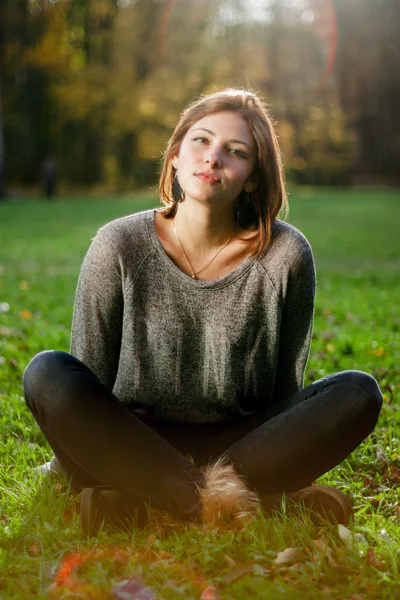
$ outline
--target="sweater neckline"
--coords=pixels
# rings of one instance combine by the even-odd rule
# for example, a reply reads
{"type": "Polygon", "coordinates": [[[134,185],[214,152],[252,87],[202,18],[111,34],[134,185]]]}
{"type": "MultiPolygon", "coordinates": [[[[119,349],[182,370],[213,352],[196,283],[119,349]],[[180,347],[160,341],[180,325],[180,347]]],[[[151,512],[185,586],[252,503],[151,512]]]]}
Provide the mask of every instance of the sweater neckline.
{"type": "Polygon", "coordinates": [[[249,256],[242,261],[239,265],[226,275],[216,279],[210,280],[203,280],[195,279],[179,269],[167,254],[164,249],[158,237],[155,226],[155,215],[156,209],[152,209],[147,212],[147,228],[150,240],[159,258],[170,274],[178,279],[184,284],[192,288],[201,289],[219,288],[224,287],[234,281],[243,274],[253,265],[257,258],[253,256],[249,256]]]}

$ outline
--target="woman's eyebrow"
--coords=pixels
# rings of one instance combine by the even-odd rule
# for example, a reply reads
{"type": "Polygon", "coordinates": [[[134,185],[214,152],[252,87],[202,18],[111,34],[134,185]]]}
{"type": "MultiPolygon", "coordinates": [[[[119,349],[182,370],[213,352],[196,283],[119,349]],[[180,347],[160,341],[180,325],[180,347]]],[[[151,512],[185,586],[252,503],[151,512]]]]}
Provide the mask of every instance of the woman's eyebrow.
{"type": "MultiPolygon", "coordinates": [[[[230,139],[229,142],[238,143],[244,145],[250,149],[248,150],[252,150],[252,148],[245,142],[240,140],[234,139],[230,139]]],[[[205,128],[199,127],[201,128],[195,128],[190,131],[198,131],[200,130],[205,131],[210,134],[210,135],[215,136],[215,133],[212,131],[205,128]]]]}

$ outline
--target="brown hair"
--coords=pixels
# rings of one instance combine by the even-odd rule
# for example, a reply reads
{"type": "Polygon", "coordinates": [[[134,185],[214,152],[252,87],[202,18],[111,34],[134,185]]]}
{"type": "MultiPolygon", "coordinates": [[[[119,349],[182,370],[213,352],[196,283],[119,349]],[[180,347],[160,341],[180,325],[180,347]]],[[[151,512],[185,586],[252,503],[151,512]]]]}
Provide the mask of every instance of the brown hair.
{"type": "Polygon", "coordinates": [[[165,207],[162,212],[165,217],[173,217],[177,209],[177,205],[172,196],[172,185],[175,174],[175,170],[172,164],[172,160],[179,152],[180,145],[187,132],[193,124],[207,115],[228,111],[239,113],[247,123],[254,137],[257,147],[257,157],[253,177],[257,184],[257,188],[249,195],[254,208],[254,218],[248,227],[257,229],[252,254],[258,257],[271,240],[272,225],[282,209],[287,215],[288,205],[281,155],[276,134],[274,130],[273,120],[261,98],[249,91],[240,89],[228,89],[201,98],[185,108],[168,143],[163,162],[159,185],[160,198],[165,207]]]}

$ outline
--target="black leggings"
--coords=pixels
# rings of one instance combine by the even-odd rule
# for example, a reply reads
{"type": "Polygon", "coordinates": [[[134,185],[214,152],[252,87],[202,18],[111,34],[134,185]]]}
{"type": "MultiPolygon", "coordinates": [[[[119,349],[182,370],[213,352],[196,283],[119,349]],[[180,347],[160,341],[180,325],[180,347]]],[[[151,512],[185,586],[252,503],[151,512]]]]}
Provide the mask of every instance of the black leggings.
{"type": "Polygon", "coordinates": [[[245,476],[252,487],[263,494],[294,491],[307,485],[345,459],[374,428],[382,405],[382,396],[374,377],[359,371],[344,371],[316,381],[284,402],[272,406],[260,416],[242,417],[236,421],[196,425],[185,423],[142,420],[121,403],[82,362],[66,352],[46,351],[35,356],[24,373],[24,390],[27,404],[60,463],[70,477],[75,489],[103,485],[119,490],[129,501],[150,501],[152,505],[169,511],[183,518],[199,508],[197,486],[202,480],[200,466],[223,455],[245,476]]]}

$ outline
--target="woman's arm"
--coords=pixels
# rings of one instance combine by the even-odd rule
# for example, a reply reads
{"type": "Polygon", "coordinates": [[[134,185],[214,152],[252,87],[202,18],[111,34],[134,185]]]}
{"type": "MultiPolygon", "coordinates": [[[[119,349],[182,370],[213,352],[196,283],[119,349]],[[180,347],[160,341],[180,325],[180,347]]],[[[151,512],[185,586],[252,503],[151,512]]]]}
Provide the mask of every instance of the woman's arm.
{"type": "Polygon", "coordinates": [[[280,331],[279,351],[272,403],[280,402],[288,398],[303,388],[304,373],[310,349],[313,323],[314,301],[316,283],[314,263],[311,248],[305,239],[302,251],[290,268],[288,278],[282,313],[280,331]]]}
{"type": "Polygon", "coordinates": [[[123,308],[123,291],[120,255],[118,247],[121,242],[114,228],[106,226],[98,232],[89,249],[82,265],[76,293],[71,336],[71,353],[79,359],[94,372],[103,383],[112,391],[117,374],[120,352],[122,330],[123,308]]]}

